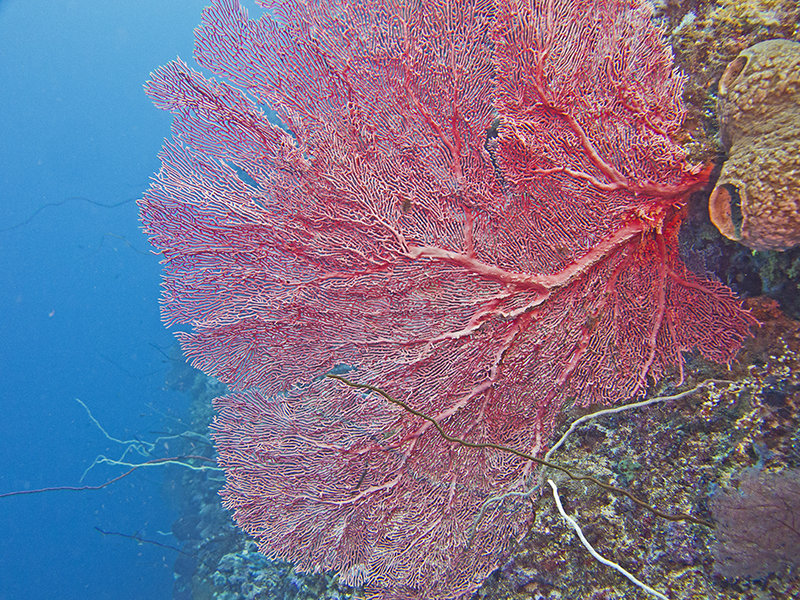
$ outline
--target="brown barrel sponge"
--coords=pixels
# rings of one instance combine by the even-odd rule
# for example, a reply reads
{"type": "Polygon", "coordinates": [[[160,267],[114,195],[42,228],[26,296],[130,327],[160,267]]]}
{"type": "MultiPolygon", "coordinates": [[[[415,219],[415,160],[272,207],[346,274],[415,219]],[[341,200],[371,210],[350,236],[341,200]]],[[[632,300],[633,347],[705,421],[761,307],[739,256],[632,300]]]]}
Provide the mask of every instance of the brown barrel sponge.
{"type": "Polygon", "coordinates": [[[786,40],[770,40],[755,45],[743,51],[728,65],[719,83],[718,111],[722,141],[729,153],[709,202],[710,218],[724,236],[758,250],[784,250],[800,243],[800,43],[786,40]]]}

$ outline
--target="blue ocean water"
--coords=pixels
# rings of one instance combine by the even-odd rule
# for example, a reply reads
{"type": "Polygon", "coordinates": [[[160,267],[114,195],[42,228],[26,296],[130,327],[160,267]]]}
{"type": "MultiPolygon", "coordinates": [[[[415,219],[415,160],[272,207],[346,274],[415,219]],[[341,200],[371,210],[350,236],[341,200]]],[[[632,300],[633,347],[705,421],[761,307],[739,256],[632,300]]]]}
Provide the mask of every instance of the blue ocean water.
{"type": "MultiPolygon", "coordinates": [[[[151,70],[179,55],[190,60],[194,28],[199,22],[204,0],[0,0],[0,359],[0,493],[51,486],[99,484],[125,470],[99,465],[81,482],[81,475],[98,454],[118,457],[122,448],[106,439],[75,398],[83,400],[112,437],[149,439],[174,426],[186,414],[186,397],[163,389],[172,335],[162,327],[158,313],[159,265],[139,227],[136,202],[159,166],[157,154],[169,129],[171,116],[154,108],[141,89],[151,70]]],[[[103,490],[38,494],[0,498],[0,600],[169,598],[172,594],[174,551],[99,532],[94,528],[175,544],[168,532],[176,513],[162,489],[162,469],[143,469],[103,490]]]]}

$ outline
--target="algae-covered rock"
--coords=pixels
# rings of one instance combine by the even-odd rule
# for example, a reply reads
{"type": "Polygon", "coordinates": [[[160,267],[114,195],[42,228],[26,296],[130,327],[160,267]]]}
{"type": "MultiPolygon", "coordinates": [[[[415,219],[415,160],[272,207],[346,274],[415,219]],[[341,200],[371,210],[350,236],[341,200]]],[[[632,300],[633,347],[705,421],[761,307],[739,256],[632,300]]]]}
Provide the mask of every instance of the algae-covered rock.
{"type": "Polygon", "coordinates": [[[718,111],[722,141],[728,151],[728,158],[708,203],[711,219],[723,235],[757,250],[784,250],[800,243],[800,43],[787,40],[768,40],[743,51],[728,65],[719,83],[718,111]]]}

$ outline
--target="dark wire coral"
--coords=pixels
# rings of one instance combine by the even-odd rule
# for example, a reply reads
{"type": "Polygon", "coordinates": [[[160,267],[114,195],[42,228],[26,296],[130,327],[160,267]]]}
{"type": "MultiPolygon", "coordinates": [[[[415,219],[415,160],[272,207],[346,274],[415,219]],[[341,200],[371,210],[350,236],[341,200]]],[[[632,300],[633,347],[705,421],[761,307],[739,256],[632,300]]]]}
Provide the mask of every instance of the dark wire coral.
{"type": "Polygon", "coordinates": [[[612,493],[622,495],[644,509],[661,518],[675,522],[685,521],[713,528],[712,523],[684,513],[671,514],[663,512],[632,494],[627,490],[605,483],[592,476],[577,474],[563,466],[513,448],[492,443],[484,442],[473,442],[447,434],[437,420],[430,416],[415,409],[404,402],[394,397],[384,390],[372,385],[353,382],[343,376],[327,373],[326,378],[337,380],[353,388],[368,390],[376,393],[410,413],[431,423],[442,437],[449,442],[457,443],[463,446],[476,449],[489,448],[509,453],[542,466],[554,469],[563,473],[575,481],[588,481],[612,493]]]}
{"type": "Polygon", "coordinates": [[[779,472],[760,472],[749,468],[741,474],[738,488],[720,492],[712,498],[711,507],[714,518],[717,522],[717,541],[714,548],[716,572],[726,577],[760,578],[789,566],[800,567],[800,469],[789,469],[779,472]]]}

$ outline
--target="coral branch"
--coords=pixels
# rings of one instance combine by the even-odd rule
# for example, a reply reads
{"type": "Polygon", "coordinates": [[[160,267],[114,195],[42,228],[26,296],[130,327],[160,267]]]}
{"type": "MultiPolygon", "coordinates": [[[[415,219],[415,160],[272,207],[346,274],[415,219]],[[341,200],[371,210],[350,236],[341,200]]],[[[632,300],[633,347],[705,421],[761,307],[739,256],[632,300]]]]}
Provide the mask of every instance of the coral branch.
{"type": "Polygon", "coordinates": [[[473,542],[452,533],[497,492],[522,491],[540,450],[547,446],[564,404],[612,404],[643,394],[650,381],[683,369],[683,353],[694,348],[710,359],[730,363],[754,321],[728,288],[687,271],[679,255],[678,232],[688,194],[707,180],[672,139],[682,125],[682,81],[647,2],[606,0],[264,1],[272,9],[253,21],[235,0],[213,0],[197,33],[196,60],[223,81],[207,78],[178,60],[155,71],[146,89],[157,105],[174,113],[173,138],[164,145],[161,169],[139,205],[145,230],[164,257],[163,316],[166,323],[187,325],[178,338],[194,365],[229,386],[233,393],[218,399],[214,435],[228,482],[222,496],[241,526],[258,538],[263,551],[307,569],[336,569],[351,584],[365,584],[375,598],[460,598],[473,590],[526,528],[527,514],[493,510],[477,526],[473,542]],[[313,374],[357,367],[360,380],[413,406],[421,415],[313,374]],[[462,446],[435,434],[435,425],[474,446],[462,446]]]}

